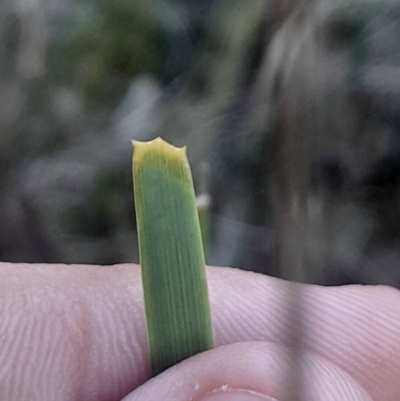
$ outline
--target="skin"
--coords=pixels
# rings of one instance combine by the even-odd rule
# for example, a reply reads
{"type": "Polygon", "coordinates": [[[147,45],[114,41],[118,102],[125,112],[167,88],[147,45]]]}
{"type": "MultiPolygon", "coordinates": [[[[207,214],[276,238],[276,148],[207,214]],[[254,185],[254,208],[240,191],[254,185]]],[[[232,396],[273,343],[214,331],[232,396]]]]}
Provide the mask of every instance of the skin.
{"type": "Polygon", "coordinates": [[[281,280],[227,268],[207,268],[216,348],[188,359],[150,380],[140,273],[137,265],[119,265],[110,267],[84,266],[0,264],[0,399],[11,401],[54,401],[124,401],[271,400],[371,400],[399,401],[400,394],[400,293],[393,288],[354,286],[324,288],[316,286],[293,284],[281,280]],[[301,341],[292,333],[302,333],[301,341]]]}

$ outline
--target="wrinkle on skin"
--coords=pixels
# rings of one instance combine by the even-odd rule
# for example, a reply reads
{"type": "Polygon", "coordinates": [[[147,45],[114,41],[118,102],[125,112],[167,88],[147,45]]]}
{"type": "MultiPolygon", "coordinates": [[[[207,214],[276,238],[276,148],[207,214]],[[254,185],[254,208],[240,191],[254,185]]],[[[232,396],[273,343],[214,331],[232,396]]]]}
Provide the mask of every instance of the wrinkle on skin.
{"type": "MultiPolygon", "coordinates": [[[[110,267],[88,266],[8,264],[2,263],[0,269],[0,399],[13,400],[118,401],[150,378],[141,284],[139,267],[135,265],[119,265],[110,267]]],[[[287,352],[287,344],[291,342],[294,315],[288,312],[288,299],[293,299],[304,309],[301,313],[304,337],[301,342],[306,357],[319,359],[347,377],[373,400],[398,401],[400,396],[400,292],[387,287],[348,286],[328,288],[288,283],[278,279],[227,268],[208,268],[208,278],[216,343],[217,346],[247,341],[262,341],[267,349],[277,348],[287,352]]],[[[172,372],[183,366],[194,371],[208,362],[204,353],[172,368],[172,372]],[[201,365],[192,365],[197,359],[201,365]]],[[[223,351],[211,350],[209,355],[223,351]]],[[[230,354],[233,359],[237,349],[230,354]]],[[[235,344],[227,347],[245,346],[235,344]]]]}

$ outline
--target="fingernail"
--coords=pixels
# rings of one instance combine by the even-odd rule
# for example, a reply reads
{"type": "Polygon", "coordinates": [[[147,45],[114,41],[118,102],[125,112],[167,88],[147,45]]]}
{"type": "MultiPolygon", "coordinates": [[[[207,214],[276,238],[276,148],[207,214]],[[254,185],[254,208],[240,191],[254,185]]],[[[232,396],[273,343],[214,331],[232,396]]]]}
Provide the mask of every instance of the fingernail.
{"type": "Polygon", "coordinates": [[[201,398],[197,401],[278,401],[274,398],[255,392],[247,390],[233,389],[220,389],[207,394],[206,394],[201,398]]]}

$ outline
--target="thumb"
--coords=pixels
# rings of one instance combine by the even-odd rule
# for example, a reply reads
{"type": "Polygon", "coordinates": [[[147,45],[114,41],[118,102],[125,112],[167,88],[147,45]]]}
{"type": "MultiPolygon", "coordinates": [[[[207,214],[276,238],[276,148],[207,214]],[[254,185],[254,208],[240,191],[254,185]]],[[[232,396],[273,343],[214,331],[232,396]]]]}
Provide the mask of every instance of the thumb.
{"type": "Polygon", "coordinates": [[[145,383],[123,399],[123,401],[146,401],[150,400],[179,401],[284,401],[292,400],[325,401],[371,401],[370,397],[355,380],[339,367],[313,353],[308,352],[300,356],[301,360],[294,360],[288,349],[277,343],[261,342],[243,342],[222,346],[195,356],[171,368],[145,383]],[[294,361],[299,367],[296,376],[296,380],[291,380],[288,374],[293,372],[293,365],[294,361]],[[302,387],[296,386],[296,382],[300,383],[302,387]]]}

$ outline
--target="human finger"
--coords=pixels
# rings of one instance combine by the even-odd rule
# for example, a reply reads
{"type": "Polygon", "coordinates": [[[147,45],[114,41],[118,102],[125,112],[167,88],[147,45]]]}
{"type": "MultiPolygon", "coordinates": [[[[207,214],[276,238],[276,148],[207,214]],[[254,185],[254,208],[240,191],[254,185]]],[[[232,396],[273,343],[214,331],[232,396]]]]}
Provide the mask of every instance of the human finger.
{"type": "MultiPolygon", "coordinates": [[[[122,265],[110,267],[47,265],[19,265],[3,264],[0,270],[1,317],[0,328],[2,345],[0,352],[0,399],[14,400],[29,399],[34,387],[36,399],[101,400],[107,401],[118,400],[150,377],[139,269],[135,265],[122,265]]],[[[243,341],[262,341],[285,345],[291,344],[294,315],[288,311],[288,300],[293,299],[303,308],[302,319],[304,325],[302,344],[305,350],[326,359],[351,376],[376,400],[399,400],[400,390],[397,381],[400,374],[399,327],[400,323],[399,296],[397,291],[381,287],[358,287],[329,288],[296,285],[272,278],[225,268],[209,268],[208,277],[216,342],[219,345],[243,341]]]]}
{"type": "Polygon", "coordinates": [[[292,356],[287,347],[278,344],[258,341],[259,342],[243,342],[226,345],[197,355],[169,369],[153,379],[148,381],[130,394],[122,401],[145,401],[152,400],[175,401],[275,401],[303,400],[312,401],[371,401],[371,397],[366,392],[352,377],[332,363],[310,352],[306,352],[302,358],[301,384],[290,380],[288,368],[292,363],[292,356]]]}

